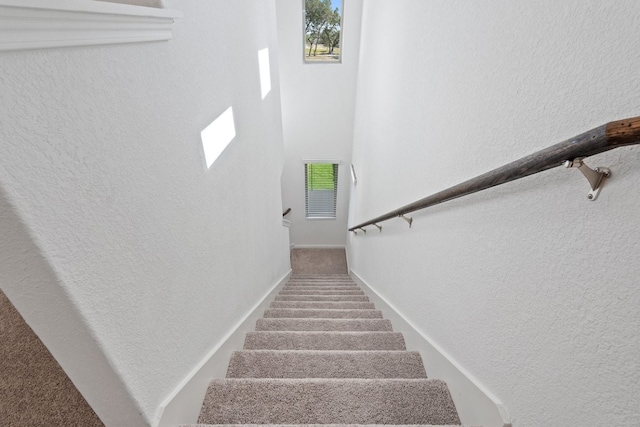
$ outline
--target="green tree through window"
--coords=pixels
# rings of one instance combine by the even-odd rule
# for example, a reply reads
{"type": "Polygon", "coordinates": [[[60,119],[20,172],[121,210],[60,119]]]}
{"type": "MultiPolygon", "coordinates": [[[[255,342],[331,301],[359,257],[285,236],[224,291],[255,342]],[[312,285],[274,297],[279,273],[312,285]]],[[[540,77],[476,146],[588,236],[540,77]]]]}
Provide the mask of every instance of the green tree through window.
{"type": "Polygon", "coordinates": [[[305,166],[305,206],[307,218],[336,218],[336,213],[337,190],[338,168],[338,164],[326,163],[307,163],[305,166]]]}
{"type": "Polygon", "coordinates": [[[305,62],[341,62],[341,50],[340,45],[341,41],[342,11],[342,0],[304,0],[305,17],[304,44],[304,54],[305,62]]]}

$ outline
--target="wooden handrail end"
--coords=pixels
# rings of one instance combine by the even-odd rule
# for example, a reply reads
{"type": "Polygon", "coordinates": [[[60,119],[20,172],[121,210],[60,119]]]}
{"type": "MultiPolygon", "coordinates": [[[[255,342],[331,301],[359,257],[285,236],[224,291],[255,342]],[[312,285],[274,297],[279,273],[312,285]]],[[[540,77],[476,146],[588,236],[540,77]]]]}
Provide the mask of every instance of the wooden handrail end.
{"type": "Polygon", "coordinates": [[[640,117],[630,118],[611,122],[607,124],[605,133],[609,145],[623,145],[640,144],[640,117]]]}

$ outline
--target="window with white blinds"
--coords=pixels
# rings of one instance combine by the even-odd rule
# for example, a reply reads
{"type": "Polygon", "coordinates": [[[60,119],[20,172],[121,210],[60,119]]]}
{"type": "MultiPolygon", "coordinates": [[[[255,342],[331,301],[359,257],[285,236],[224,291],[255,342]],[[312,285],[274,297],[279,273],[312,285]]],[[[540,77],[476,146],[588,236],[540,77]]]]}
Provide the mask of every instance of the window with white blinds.
{"type": "Polygon", "coordinates": [[[338,164],[330,163],[305,163],[305,206],[306,218],[336,218],[337,185],[338,181],[338,164]]]}

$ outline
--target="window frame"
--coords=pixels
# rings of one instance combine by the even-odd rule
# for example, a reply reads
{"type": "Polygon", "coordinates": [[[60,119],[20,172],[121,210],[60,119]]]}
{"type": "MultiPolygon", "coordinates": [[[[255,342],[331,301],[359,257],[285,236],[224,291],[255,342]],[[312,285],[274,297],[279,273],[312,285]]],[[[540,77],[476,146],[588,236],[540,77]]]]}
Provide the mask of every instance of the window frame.
{"type": "Polygon", "coordinates": [[[306,14],[305,0],[301,0],[302,4],[302,20],[301,24],[302,30],[302,61],[304,65],[323,64],[330,65],[342,64],[343,60],[343,51],[344,29],[344,20],[345,12],[344,10],[345,0],[341,0],[341,6],[340,29],[341,34],[340,35],[339,47],[340,51],[339,59],[336,61],[308,61],[305,54],[306,44],[306,30],[305,26],[306,14]]]}
{"type": "Polygon", "coordinates": [[[305,201],[304,199],[305,207],[305,220],[337,220],[338,204],[338,186],[340,174],[340,166],[341,162],[337,160],[303,160],[304,176],[304,184],[305,188],[304,193],[305,201]],[[330,164],[334,166],[334,174],[333,181],[334,185],[333,192],[333,216],[309,216],[309,199],[308,176],[308,172],[307,164],[330,164]]]}

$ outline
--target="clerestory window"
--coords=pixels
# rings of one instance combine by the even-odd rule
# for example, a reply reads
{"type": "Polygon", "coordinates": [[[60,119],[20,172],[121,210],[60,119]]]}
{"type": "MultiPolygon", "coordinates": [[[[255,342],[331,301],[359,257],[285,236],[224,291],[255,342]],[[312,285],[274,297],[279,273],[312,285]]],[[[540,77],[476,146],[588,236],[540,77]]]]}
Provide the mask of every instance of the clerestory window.
{"type": "Polygon", "coordinates": [[[336,219],[336,214],[337,189],[338,179],[338,163],[305,163],[305,194],[306,218],[315,218],[336,219]]]}
{"type": "Polygon", "coordinates": [[[303,43],[304,49],[303,54],[305,63],[341,63],[341,57],[342,28],[343,20],[343,0],[303,0],[304,16],[304,39],[303,43]]]}

